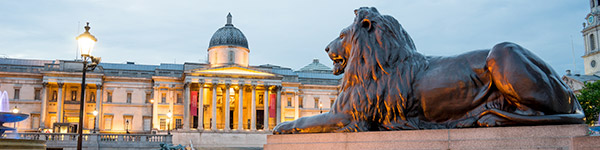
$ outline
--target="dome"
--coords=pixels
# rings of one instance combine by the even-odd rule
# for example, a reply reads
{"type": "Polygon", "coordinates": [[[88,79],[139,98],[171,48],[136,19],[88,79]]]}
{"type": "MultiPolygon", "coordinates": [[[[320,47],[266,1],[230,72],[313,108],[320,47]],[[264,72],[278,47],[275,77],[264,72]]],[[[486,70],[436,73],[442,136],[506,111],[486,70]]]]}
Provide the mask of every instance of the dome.
{"type": "Polygon", "coordinates": [[[227,24],[223,27],[219,28],[213,35],[210,41],[209,46],[209,50],[211,47],[218,46],[237,46],[242,47],[248,49],[248,43],[246,38],[242,32],[231,23],[231,14],[228,14],[227,19],[227,24]]]}

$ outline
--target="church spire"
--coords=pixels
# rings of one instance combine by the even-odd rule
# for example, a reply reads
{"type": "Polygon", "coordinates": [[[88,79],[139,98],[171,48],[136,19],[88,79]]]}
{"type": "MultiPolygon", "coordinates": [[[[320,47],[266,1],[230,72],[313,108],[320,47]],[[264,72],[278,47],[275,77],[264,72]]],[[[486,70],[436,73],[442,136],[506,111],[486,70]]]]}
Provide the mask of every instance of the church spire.
{"type": "Polygon", "coordinates": [[[227,24],[225,25],[232,25],[232,17],[231,13],[228,13],[227,18],[227,24]]]}

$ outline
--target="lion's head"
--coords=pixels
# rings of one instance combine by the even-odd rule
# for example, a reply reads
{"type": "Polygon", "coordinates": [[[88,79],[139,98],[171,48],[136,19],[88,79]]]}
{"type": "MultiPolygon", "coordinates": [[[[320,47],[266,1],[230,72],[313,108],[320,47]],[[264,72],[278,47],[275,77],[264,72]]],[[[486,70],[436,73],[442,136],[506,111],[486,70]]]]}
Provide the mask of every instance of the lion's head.
{"type": "Polygon", "coordinates": [[[338,98],[341,102],[336,101],[332,108],[342,108],[344,104],[353,104],[352,116],[362,118],[357,120],[370,120],[382,123],[391,120],[399,118],[403,118],[405,107],[415,107],[408,96],[412,91],[412,83],[415,78],[416,71],[421,70],[426,67],[428,63],[425,57],[417,52],[411,38],[394,17],[386,15],[381,15],[375,8],[362,7],[354,11],[355,18],[352,24],[341,31],[340,35],[327,46],[326,51],[334,63],[334,74],[339,74],[344,73],[341,85],[340,94],[338,98]],[[388,110],[383,108],[394,108],[388,110]]]}
{"type": "Polygon", "coordinates": [[[387,15],[380,15],[376,8],[372,7],[362,7],[354,11],[356,16],[353,23],[349,26],[341,31],[340,35],[327,46],[326,51],[334,63],[333,73],[337,75],[348,71],[347,65],[352,66],[375,67],[370,70],[379,70],[385,72],[385,67],[392,66],[399,61],[403,61],[413,55],[415,48],[413,41],[407,33],[401,26],[396,19],[387,15]],[[370,66],[362,66],[364,65],[372,65],[370,66]],[[369,57],[366,56],[375,56],[369,57]]]}

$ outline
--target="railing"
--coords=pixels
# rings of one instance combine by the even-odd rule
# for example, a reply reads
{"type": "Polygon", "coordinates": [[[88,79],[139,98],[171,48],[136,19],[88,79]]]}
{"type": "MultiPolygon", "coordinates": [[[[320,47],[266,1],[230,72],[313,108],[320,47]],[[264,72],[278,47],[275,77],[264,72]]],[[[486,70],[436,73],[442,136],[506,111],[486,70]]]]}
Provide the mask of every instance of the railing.
{"type": "MultiPolygon", "coordinates": [[[[84,145],[102,147],[108,147],[117,149],[126,148],[150,148],[154,147],[158,148],[160,143],[172,144],[172,135],[156,134],[83,134],[83,138],[84,145]]],[[[3,137],[25,139],[41,140],[45,140],[48,148],[54,148],[75,147],[76,145],[78,134],[72,133],[5,133],[3,137]]]]}

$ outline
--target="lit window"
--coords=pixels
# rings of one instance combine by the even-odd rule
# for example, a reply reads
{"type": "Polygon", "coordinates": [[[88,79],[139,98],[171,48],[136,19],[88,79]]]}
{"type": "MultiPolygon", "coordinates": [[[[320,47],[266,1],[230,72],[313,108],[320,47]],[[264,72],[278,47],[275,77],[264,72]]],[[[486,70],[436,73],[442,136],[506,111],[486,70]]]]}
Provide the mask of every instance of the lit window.
{"type": "Polygon", "coordinates": [[[77,91],[76,90],[72,90],[71,95],[71,101],[76,101],[77,99],[77,91]]]}
{"type": "Polygon", "coordinates": [[[146,103],[150,103],[151,98],[152,100],[151,94],[152,93],[146,93],[146,103]]]}
{"type": "Polygon", "coordinates": [[[94,92],[91,92],[89,98],[89,102],[95,102],[95,96],[96,96],[94,92]]]}

